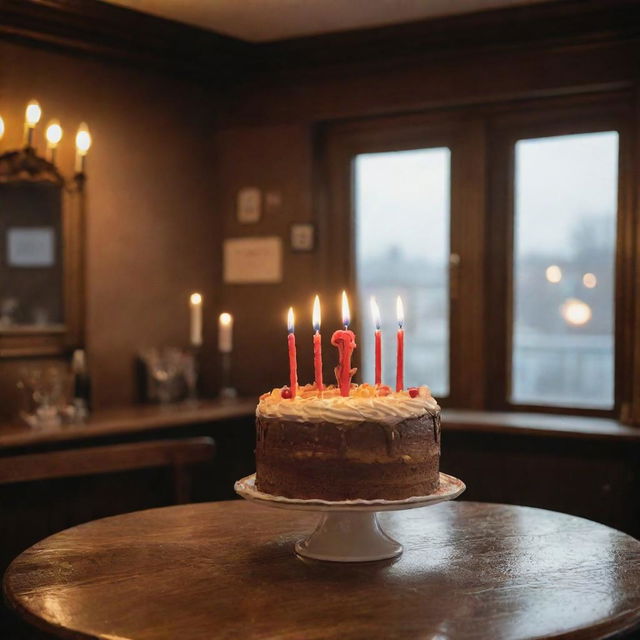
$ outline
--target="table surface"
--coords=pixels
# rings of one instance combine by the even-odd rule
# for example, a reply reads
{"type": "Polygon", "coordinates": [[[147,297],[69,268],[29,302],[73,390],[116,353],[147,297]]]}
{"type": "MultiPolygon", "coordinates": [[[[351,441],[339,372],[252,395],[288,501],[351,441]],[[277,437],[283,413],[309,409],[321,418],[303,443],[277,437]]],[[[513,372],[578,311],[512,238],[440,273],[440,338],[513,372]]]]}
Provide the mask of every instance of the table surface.
{"type": "Polygon", "coordinates": [[[466,502],[449,503],[421,509],[379,514],[385,531],[405,545],[405,553],[397,560],[355,564],[324,563],[302,560],[293,556],[293,542],[313,529],[318,514],[267,508],[239,501],[154,509],[91,522],[54,535],[22,553],[7,570],[4,583],[6,600],[26,621],[61,638],[86,638],[151,640],[274,639],[282,640],[464,638],[602,638],[640,624],[640,543],[625,534],[584,519],[534,508],[466,502]]]}

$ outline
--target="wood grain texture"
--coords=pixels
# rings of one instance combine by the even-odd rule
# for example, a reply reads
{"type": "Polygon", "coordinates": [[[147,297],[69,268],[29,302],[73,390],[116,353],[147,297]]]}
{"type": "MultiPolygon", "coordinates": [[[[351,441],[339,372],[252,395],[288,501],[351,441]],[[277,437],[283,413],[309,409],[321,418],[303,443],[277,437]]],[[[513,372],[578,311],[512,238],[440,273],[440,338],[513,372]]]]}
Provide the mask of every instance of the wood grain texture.
{"type": "Polygon", "coordinates": [[[192,505],[140,512],[88,523],[46,539],[17,557],[6,573],[4,585],[7,601],[30,623],[61,638],[133,638],[139,640],[239,638],[332,639],[446,637],[457,638],[601,638],[630,629],[640,621],[640,541],[593,522],[557,513],[522,507],[460,502],[412,511],[382,514],[385,529],[405,545],[405,553],[396,561],[342,565],[301,561],[292,555],[293,542],[313,528],[317,515],[263,508],[241,502],[192,505]]]}

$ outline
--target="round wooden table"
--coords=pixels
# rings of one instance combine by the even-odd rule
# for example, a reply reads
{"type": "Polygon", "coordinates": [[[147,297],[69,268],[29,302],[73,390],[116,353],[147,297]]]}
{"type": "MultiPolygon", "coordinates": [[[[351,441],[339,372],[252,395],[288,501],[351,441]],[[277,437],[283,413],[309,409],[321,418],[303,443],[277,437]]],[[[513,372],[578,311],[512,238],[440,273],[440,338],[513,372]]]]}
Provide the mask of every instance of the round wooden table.
{"type": "Polygon", "coordinates": [[[380,514],[386,531],[405,545],[405,553],[397,560],[372,563],[342,564],[303,561],[292,554],[294,542],[313,528],[318,516],[314,513],[283,511],[236,501],[156,509],[95,521],[53,535],[24,552],[10,565],[4,580],[5,596],[10,605],[30,623],[58,637],[121,640],[305,639],[309,640],[489,638],[604,638],[640,625],[640,543],[626,534],[583,519],[533,508],[465,502],[443,504],[425,509],[380,514]]]}

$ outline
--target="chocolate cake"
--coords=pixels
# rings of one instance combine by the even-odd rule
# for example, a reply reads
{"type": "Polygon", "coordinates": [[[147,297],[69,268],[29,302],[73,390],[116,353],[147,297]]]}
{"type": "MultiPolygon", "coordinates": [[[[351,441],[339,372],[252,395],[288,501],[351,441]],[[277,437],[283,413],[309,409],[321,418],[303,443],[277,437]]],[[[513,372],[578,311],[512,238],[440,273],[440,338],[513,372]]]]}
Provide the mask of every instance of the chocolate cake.
{"type": "Polygon", "coordinates": [[[330,387],[319,393],[314,386],[310,385],[299,390],[295,398],[283,397],[283,389],[276,389],[262,396],[256,412],[257,443],[256,448],[256,486],[265,493],[293,498],[336,501],[354,499],[381,499],[394,500],[430,494],[438,488],[440,448],[440,409],[426,386],[393,393],[388,387],[352,386],[348,397],[341,396],[339,390],[330,387]]]}

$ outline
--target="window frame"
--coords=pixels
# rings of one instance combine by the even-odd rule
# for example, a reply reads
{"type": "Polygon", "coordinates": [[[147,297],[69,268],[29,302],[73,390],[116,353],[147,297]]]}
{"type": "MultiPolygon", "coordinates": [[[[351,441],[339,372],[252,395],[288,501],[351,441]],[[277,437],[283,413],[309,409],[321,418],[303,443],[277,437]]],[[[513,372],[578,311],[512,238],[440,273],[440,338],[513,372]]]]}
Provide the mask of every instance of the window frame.
{"type": "MultiPolygon", "coordinates": [[[[460,267],[450,263],[449,280],[449,395],[438,399],[446,401],[447,406],[465,406],[482,409],[484,402],[484,390],[466,364],[471,353],[475,362],[484,362],[481,322],[469,329],[462,320],[469,312],[478,318],[484,317],[483,298],[484,283],[482,254],[478,252],[477,237],[483,237],[485,227],[482,208],[484,185],[484,168],[472,161],[471,148],[483,134],[477,122],[455,113],[431,113],[334,123],[321,128],[321,175],[325,178],[318,193],[320,208],[321,233],[331,251],[325,253],[323,292],[330,299],[340,287],[356,293],[355,254],[355,208],[353,182],[353,159],[359,154],[427,148],[448,147],[451,152],[450,179],[450,255],[460,255],[460,267]],[[469,213],[463,223],[462,214],[469,213]]],[[[360,320],[354,316],[353,324],[356,331],[360,331],[360,320]]],[[[360,366],[359,353],[355,351],[355,366],[360,366]]]]}
{"type": "Polygon", "coordinates": [[[493,316],[492,322],[487,322],[488,331],[487,340],[494,348],[489,351],[489,368],[493,382],[488,399],[488,410],[537,412],[606,417],[619,417],[627,411],[630,388],[625,388],[632,369],[630,353],[623,345],[630,344],[633,334],[631,300],[634,246],[631,233],[633,213],[630,192],[632,170],[631,137],[632,103],[623,92],[604,96],[537,102],[534,109],[529,105],[492,118],[489,125],[491,144],[489,151],[490,180],[488,225],[499,232],[489,235],[489,254],[494,257],[488,263],[489,309],[504,309],[504,313],[493,316]],[[515,145],[518,140],[596,132],[617,131],[619,135],[617,222],[615,255],[614,344],[614,407],[606,409],[516,403],[509,401],[512,363],[511,353],[513,321],[514,231],[515,145]]]}
{"type": "Polygon", "coordinates": [[[640,420],[640,398],[633,397],[633,376],[640,380],[640,340],[635,341],[635,314],[640,315],[640,300],[636,301],[633,294],[640,294],[640,282],[635,283],[636,242],[640,242],[640,230],[635,226],[634,155],[636,100],[633,91],[617,90],[588,94],[547,97],[442,108],[420,113],[320,123],[316,131],[316,213],[325,250],[321,252],[321,291],[330,298],[340,286],[355,292],[355,219],[352,160],[356,154],[445,146],[451,148],[450,254],[459,256],[458,264],[450,264],[449,337],[450,395],[442,399],[449,408],[578,415],[640,420]],[[609,410],[509,403],[513,268],[513,189],[515,142],[520,139],[610,130],[619,132],[618,202],[615,265],[615,323],[614,408],[609,410]]]}

